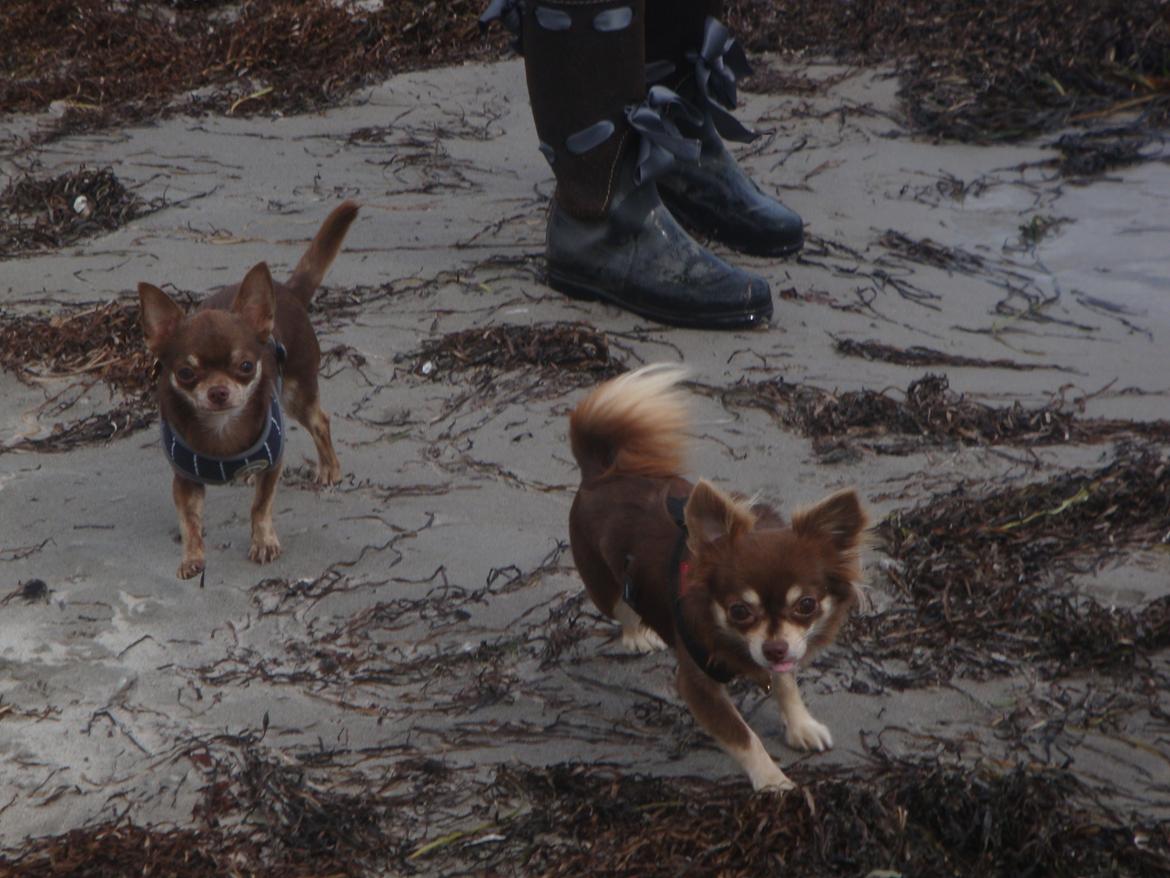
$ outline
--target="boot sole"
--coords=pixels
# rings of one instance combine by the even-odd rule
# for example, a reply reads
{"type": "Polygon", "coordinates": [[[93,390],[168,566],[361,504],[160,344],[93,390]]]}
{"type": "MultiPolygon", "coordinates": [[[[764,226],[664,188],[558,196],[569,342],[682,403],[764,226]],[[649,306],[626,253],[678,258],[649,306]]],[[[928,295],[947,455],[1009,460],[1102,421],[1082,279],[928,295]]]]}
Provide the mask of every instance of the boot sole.
{"type": "Polygon", "coordinates": [[[773,312],[770,301],[768,307],[750,311],[701,315],[689,313],[664,312],[628,303],[617,294],[595,286],[584,283],[550,269],[547,272],[547,282],[551,288],[572,298],[583,301],[604,301],[622,309],[663,324],[687,328],[732,330],[759,326],[769,322],[773,312]]]}

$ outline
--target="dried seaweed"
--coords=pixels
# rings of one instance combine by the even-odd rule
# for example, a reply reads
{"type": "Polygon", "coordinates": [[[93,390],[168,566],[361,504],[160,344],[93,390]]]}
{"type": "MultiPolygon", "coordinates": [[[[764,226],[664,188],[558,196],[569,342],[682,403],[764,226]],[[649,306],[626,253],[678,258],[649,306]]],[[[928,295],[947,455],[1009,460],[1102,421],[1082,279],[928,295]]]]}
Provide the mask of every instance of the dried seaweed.
{"type": "Polygon", "coordinates": [[[922,133],[973,142],[1035,135],[1123,111],[1138,114],[1137,120],[1124,126],[1127,135],[1163,125],[1170,115],[1170,93],[1164,73],[1170,65],[1170,23],[1161,0],[1115,1],[1086,4],[1068,0],[1021,0],[1008,4],[979,0],[876,0],[860,3],[801,0],[728,0],[727,19],[750,50],[825,53],[856,63],[896,62],[900,77],[900,92],[912,124],[922,133]]]}
{"type": "Polygon", "coordinates": [[[134,219],[160,209],[163,201],[146,202],[128,190],[110,169],[86,169],[83,165],[79,170],[48,178],[28,175],[12,180],[0,196],[0,258],[41,250],[62,248],[86,238],[120,228],[134,219]]]}
{"type": "Polygon", "coordinates": [[[1067,177],[1094,177],[1111,170],[1139,163],[1146,159],[1145,150],[1151,143],[1162,140],[1147,132],[1136,131],[1131,127],[1122,126],[1081,133],[1066,134],[1057,139],[1054,145],[1061,155],[1059,166],[1060,172],[1067,177]]]}
{"type": "Polygon", "coordinates": [[[414,361],[416,374],[428,375],[486,369],[496,372],[532,367],[560,372],[583,373],[596,380],[602,380],[623,372],[625,367],[613,353],[605,334],[584,323],[554,323],[550,324],[495,326],[458,331],[427,342],[417,351],[405,356],[414,361]]]}
{"type": "MultiPolygon", "coordinates": [[[[129,874],[159,876],[163,878],[200,878],[232,874],[231,864],[239,855],[226,841],[221,833],[179,828],[145,827],[126,822],[119,822],[72,830],[60,835],[43,837],[29,841],[8,858],[0,856],[0,874],[14,878],[37,878],[55,876],[74,878],[121,878],[129,874]]],[[[235,874],[258,875],[271,873],[246,871],[235,874]]]]}
{"type": "Polygon", "coordinates": [[[66,110],[47,136],[153,118],[175,111],[245,114],[302,111],[335,103],[357,88],[395,73],[499,52],[506,40],[501,34],[488,41],[479,38],[476,20],[482,9],[478,0],[451,0],[438,4],[424,0],[405,0],[371,10],[363,4],[325,0],[254,0],[240,4],[98,0],[9,0],[0,21],[0,43],[7,48],[0,66],[0,113],[42,111],[55,101],[67,102],[66,110]]]}
{"type": "Polygon", "coordinates": [[[303,768],[264,757],[253,741],[243,741],[233,755],[223,754],[223,746],[191,743],[190,759],[206,770],[206,783],[194,813],[196,827],[142,826],[126,820],[111,821],[31,840],[8,856],[0,855],[0,875],[13,878],[64,876],[71,878],[122,878],[127,875],[148,875],[169,878],[218,878],[228,875],[256,878],[350,878],[369,874],[369,864],[396,850],[395,833],[386,831],[388,805],[385,800],[337,791],[310,782],[303,768]]]}
{"type": "MultiPolygon", "coordinates": [[[[246,648],[197,670],[202,682],[216,686],[258,679],[268,684],[297,686],[321,696],[329,693],[350,704],[359,692],[379,691],[377,712],[390,712],[394,705],[425,703],[432,709],[470,712],[504,700],[519,682],[515,666],[530,657],[546,668],[593,631],[597,616],[587,614],[584,591],[576,590],[548,601],[544,618],[531,611],[509,626],[505,634],[474,639],[482,630],[473,621],[473,612],[494,597],[537,585],[549,573],[566,571],[559,559],[568,546],[561,542],[540,565],[530,571],[492,570],[482,588],[470,589],[448,582],[442,566],[427,580],[438,582],[422,596],[407,595],[376,603],[311,632],[303,639],[288,639],[282,655],[260,655],[246,648]],[[409,643],[401,641],[404,630],[416,631],[409,643]],[[385,697],[386,687],[395,687],[393,697],[385,697]]],[[[262,613],[285,612],[346,589],[343,583],[326,576],[326,581],[304,582],[292,586],[280,580],[266,580],[252,590],[262,613]],[[281,591],[274,610],[273,590],[281,591]]]]}
{"type": "MultiPolygon", "coordinates": [[[[71,381],[84,387],[99,381],[122,398],[109,410],[88,414],[74,421],[58,423],[49,435],[23,441],[9,448],[54,452],[67,451],[79,446],[102,442],[146,428],[155,420],[151,373],[153,358],[146,349],[139,321],[137,304],[115,300],[101,305],[50,315],[0,315],[0,366],[29,384],[48,380],[71,381]]],[[[52,411],[58,417],[77,400],[59,402],[52,411]]]]}
{"type": "Polygon", "coordinates": [[[152,384],[150,374],[154,359],[146,349],[139,318],[139,309],[136,303],[114,300],[105,304],[48,316],[30,315],[0,315],[0,366],[23,380],[85,378],[98,379],[124,394],[139,394],[148,390],[152,384]]]}
{"type": "Polygon", "coordinates": [[[1170,840],[1165,828],[1077,802],[1086,792],[1065,772],[982,766],[975,769],[884,757],[864,773],[801,768],[814,777],[799,792],[781,796],[744,796],[742,783],[723,784],[691,780],[666,780],[567,763],[545,769],[501,768],[495,785],[525,803],[526,813],[492,832],[506,837],[483,854],[468,845],[461,853],[479,860],[480,869],[523,863],[522,874],[545,876],[631,876],[719,875],[724,876],[901,874],[943,876],[1079,876],[1089,874],[1151,874],[1170,867],[1170,840]]]}
{"type": "Polygon", "coordinates": [[[928,444],[957,443],[965,445],[1097,443],[1128,436],[1139,436],[1160,441],[1170,441],[1170,422],[1080,418],[1064,400],[1059,398],[1041,407],[1027,408],[1017,403],[1007,407],[993,407],[951,392],[947,376],[930,374],[909,384],[902,401],[888,393],[868,390],[833,393],[812,386],[787,383],[782,378],[742,384],[720,393],[725,404],[762,408],[818,443],[829,441],[837,445],[854,440],[879,453],[906,454],[928,444]],[[883,442],[893,435],[914,438],[883,442]]]}
{"type": "Polygon", "coordinates": [[[918,264],[926,265],[950,272],[972,275],[981,273],[985,268],[986,262],[982,257],[968,252],[958,247],[947,247],[928,238],[914,239],[896,230],[888,229],[878,240],[878,244],[898,258],[918,264]]]}
{"type": "Polygon", "coordinates": [[[924,346],[901,348],[875,340],[860,341],[838,337],[834,342],[834,349],[842,355],[862,358],[866,360],[886,362],[898,365],[926,367],[931,366],[944,366],[990,368],[1027,371],[1048,369],[1063,371],[1071,371],[1066,367],[1055,365],[1025,363],[1004,359],[987,359],[951,354],[924,346]]]}
{"type": "Polygon", "coordinates": [[[1104,606],[1090,597],[1069,592],[1065,582],[1072,573],[1096,567],[1122,550],[1170,544],[1170,463],[1153,450],[1125,449],[1113,462],[1095,471],[1073,471],[1043,482],[984,493],[955,492],[890,516],[876,528],[890,556],[899,563],[886,568],[891,584],[912,605],[855,620],[855,636],[880,658],[905,658],[920,679],[945,679],[956,672],[974,676],[1011,670],[1012,660],[1024,659],[1047,675],[1089,668],[1129,668],[1153,652],[1170,646],[1170,597],[1160,597],[1135,610],[1104,606]]]}
{"type": "Polygon", "coordinates": [[[75,421],[57,424],[49,435],[25,440],[11,446],[11,450],[30,450],[51,453],[68,452],[78,447],[107,442],[145,429],[156,421],[157,416],[152,397],[145,394],[140,397],[123,402],[106,411],[87,415],[75,421]]]}
{"type": "Polygon", "coordinates": [[[387,804],[375,797],[345,792],[313,783],[304,768],[294,763],[279,761],[262,753],[258,746],[249,744],[225,758],[215,759],[216,750],[208,750],[213,766],[203,788],[204,798],[193,815],[210,827],[217,827],[233,816],[243,816],[244,822],[239,835],[251,841],[255,850],[282,861],[285,869],[299,869],[299,874],[364,875],[365,861],[391,847],[393,835],[385,833],[387,804]]]}
{"type": "MultiPolygon", "coordinates": [[[[379,7],[326,0],[252,0],[237,7],[219,2],[133,0],[10,0],[0,21],[0,43],[10,48],[0,65],[0,113],[42,111],[53,101],[68,102],[51,135],[155,117],[175,110],[237,113],[298,112],[336,103],[357,88],[407,70],[500,55],[509,37],[497,30],[485,41],[478,33],[479,0],[408,0],[379,7]]],[[[1160,0],[1079,4],[1072,0],[1026,0],[1004,5],[985,0],[837,2],[729,0],[725,16],[741,40],[753,51],[824,52],[857,63],[896,62],[909,119],[923,133],[969,141],[1025,136],[1126,111],[1138,118],[1101,136],[1125,142],[1163,124],[1170,115],[1170,94],[1164,73],[1170,65],[1170,29],[1160,0]]],[[[760,75],[765,89],[781,84],[805,91],[817,87],[800,78],[781,81],[760,75]]]]}
{"type": "Polygon", "coordinates": [[[472,781],[429,759],[404,759],[379,792],[351,794],[307,778],[310,765],[337,774],[332,753],[324,750],[278,765],[250,740],[237,743],[238,755],[225,759],[222,742],[192,742],[188,758],[205,769],[206,781],[194,828],[142,827],[123,820],[31,840],[0,860],[0,874],[14,878],[64,875],[99,878],[136,874],[198,878],[228,874],[261,878],[379,874],[455,874],[557,876],[795,875],[810,875],[1055,876],[1162,874],[1170,867],[1170,833],[1166,825],[1101,804],[1067,771],[985,764],[968,767],[927,760],[899,759],[870,746],[871,764],[858,770],[801,766],[802,789],[782,796],[746,794],[744,781],[718,782],[624,774],[604,766],[565,763],[545,768],[502,765],[490,781],[472,781]],[[434,815],[436,799],[462,801],[463,818],[419,819],[418,808],[434,815]]]}

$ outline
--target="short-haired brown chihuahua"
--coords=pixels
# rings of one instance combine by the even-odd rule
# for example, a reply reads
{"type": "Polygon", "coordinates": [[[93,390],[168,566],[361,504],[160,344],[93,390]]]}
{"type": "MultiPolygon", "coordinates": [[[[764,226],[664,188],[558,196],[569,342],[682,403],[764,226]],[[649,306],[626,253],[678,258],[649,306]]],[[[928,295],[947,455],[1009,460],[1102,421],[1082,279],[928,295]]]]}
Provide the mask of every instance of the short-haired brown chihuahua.
{"type": "Polygon", "coordinates": [[[141,320],[147,346],[159,361],[158,393],[164,450],[174,470],[173,491],[182,541],[182,557],[177,576],[188,579],[204,571],[205,559],[202,520],[205,486],[255,477],[249,558],[260,564],[280,556],[281,547],[272,523],[272,507],[281,469],[285,433],[280,403],[311,433],[318,455],[317,484],[328,485],[340,481],[340,465],[332,445],[329,418],[320,407],[318,381],[320,348],[306,309],[358,212],[358,204],[347,200],[329,214],[286,283],[274,283],[266,263],[254,265],[240,284],[222,288],[205,299],[191,316],[155,285],[140,283],[141,320]]]}
{"type": "Polygon", "coordinates": [[[571,448],[581,470],[581,483],[570,513],[571,546],[575,563],[595,606],[622,625],[622,643],[639,653],[670,645],[678,657],[677,687],[699,724],[742,766],[756,789],[794,787],[730,700],[724,684],[741,675],[769,690],[774,686],[790,747],[821,751],[833,746],[830,731],[807,711],[797,687],[794,671],[833,639],[856,599],[855,584],[860,576],[858,551],[867,520],[856,492],[846,489],[794,514],[788,524],[770,507],[725,494],[705,480],[691,483],[681,476],[687,414],[685,401],[675,387],[684,374],[680,367],[648,366],[602,384],[574,409],[570,422],[571,448]]]}

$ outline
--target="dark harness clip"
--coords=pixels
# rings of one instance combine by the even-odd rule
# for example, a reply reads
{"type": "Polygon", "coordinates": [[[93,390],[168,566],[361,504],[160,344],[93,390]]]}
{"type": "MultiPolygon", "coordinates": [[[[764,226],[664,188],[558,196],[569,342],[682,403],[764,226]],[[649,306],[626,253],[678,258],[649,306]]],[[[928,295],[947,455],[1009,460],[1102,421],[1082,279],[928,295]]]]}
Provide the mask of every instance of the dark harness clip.
{"type": "Polygon", "coordinates": [[[630,567],[634,559],[633,555],[627,555],[623,581],[622,600],[637,612],[636,593],[636,587],[630,572],[630,567]]]}

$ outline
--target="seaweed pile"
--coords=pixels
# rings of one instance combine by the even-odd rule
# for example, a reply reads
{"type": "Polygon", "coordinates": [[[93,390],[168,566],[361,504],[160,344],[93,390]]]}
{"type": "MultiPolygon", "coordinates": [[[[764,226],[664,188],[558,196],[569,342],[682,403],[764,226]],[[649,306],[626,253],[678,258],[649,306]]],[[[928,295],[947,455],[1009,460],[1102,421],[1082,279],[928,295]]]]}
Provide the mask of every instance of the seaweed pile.
{"type": "Polygon", "coordinates": [[[1061,398],[1041,407],[1027,408],[1017,403],[1007,407],[988,406],[950,391],[946,375],[929,374],[909,384],[901,401],[886,391],[860,391],[830,392],[808,385],[788,383],[781,378],[738,385],[719,394],[726,404],[761,408],[815,441],[819,451],[853,441],[881,454],[908,454],[927,446],[954,442],[963,445],[1044,445],[1070,443],[1098,443],[1132,435],[1160,441],[1170,441],[1170,422],[1080,418],[1061,398]]]}
{"type": "Polygon", "coordinates": [[[479,0],[448,0],[444,3],[404,0],[374,10],[330,0],[256,0],[239,4],[143,0],[9,0],[0,21],[0,44],[7,46],[0,67],[0,113],[43,111],[54,101],[67,102],[51,136],[154,118],[172,111],[234,113],[300,112],[334,103],[359,87],[398,72],[497,53],[505,38],[487,42],[479,38],[476,20],[481,11],[479,0]]]}
{"type": "MultiPolygon", "coordinates": [[[[0,21],[0,43],[10,48],[0,65],[0,113],[42,111],[53,101],[66,101],[65,113],[48,136],[156,117],[172,111],[232,113],[300,112],[336,103],[357,88],[408,70],[501,55],[509,38],[497,28],[486,40],[478,35],[477,19],[486,4],[478,0],[402,0],[377,7],[326,0],[250,0],[241,4],[187,0],[10,0],[0,21]]],[[[1076,161],[1061,163],[1065,173],[1080,175],[1144,158],[1133,146],[1170,120],[1170,25],[1161,0],[1083,4],[1073,0],[1019,0],[1008,5],[985,0],[875,0],[865,3],[800,0],[728,0],[725,18],[750,50],[827,53],[855,63],[896,63],[909,120],[921,133],[973,142],[1022,137],[1128,113],[1132,118],[1079,145],[1076,161]]]]}
{"type": "Polygon", "coordinates": [[[750,50],[827,53],[853,63],[895,62],[900,76],[900,92],[913,125],[924,134],[973,142],[1016,138],[1055,131],[1074,123],[1087,123],[1127,110],[1138,118],[1123,126],[1127,138],[1139,131],[1164,126],[1170,118],[1170,18],[1160,0],[1106,0],[1088,5],[1074,0],[1020,0],[1007,4],[981,0],[875,0],[863,3],[810,0],[729,0],[727,19],[750,50]]]}
{"type": "Polygon", "coordinates": [[[127,189],[110,169],[86,169],[83,165],[79,170],[48,178],[26,175],[11,181],[0,195],[0,259],[28,252],[65,247],[85,238],[120,228],[132,220],[159,209],[162,202],[147,203],[127,189]]]}
{"type": "Polygon", "coordinates": [[[1152,874],[1170,867],[1170,836],[1165,828],[1076,804],[1078,785],[1068,774],[1015,768],[1004,771],[987,766],[972,768],[883,757],[862,777],[831,770],[807,770],[814,778],[793,794],[743,797],[742,783],[720,784],[692,780],[668,781],[568,763],[546,769],[501,768],[496,784],[527,804],[525,815],[491,829],[499,843],[463,850],[485,869],[512,862],[523,875],[558,876],[798,875],[1075,876],[1090,874],[1152,874]]]}
{"type": "MultiPolygon", "coordinates": [[[[72,422],[58,424],[50,435],[24,441],[19,447],[56,452],[129,434],[150,425],[155,417],[151,394],[153,357],[145,348],[136,303],[113,301],[104,304],[50,316],[28,315],[0,315],[0,366],[27,383],[55,380],[70,382],[69,387],[82,392],[99,381],[122,398],[109,410],[86,415],[72,422]]],[[[77,394],[63,391],[51,395],[40,412],[58,418],[77,402],[77,394]]]]}
{"type": "Polygon", "coordinates": [[[219,742],[190,741],[187,757],[205,773],[201,799],[194,808],[195,827],[143,826],[124,820],[110,821],[28,841],[7,857],[0,855],[0,875],[22,878],[29,876],[68,876],[72,878],[120,878],[127,875],[165,876],[169,878],[218,878],[227,874],[252,878],[307,878],[326,875],[353,878],[370,873],[370,865],[396,850],[395,834],[387,832],[389,804],[385,799],[340,791],[312,782],[301,765],[281,763],[263,754],[250,733],[229,750],[219,742]]]}
{"type": "Polygon", "coordinates": [[[834,350],[842,355],[856,357],[872,361],[886,362],[898,365],[927,367],[938,366],[993,368],[1022,371],[1044,369],[1051,369],[1065,371],[1065,367],[1053,365],[1024,363],[1000,358],[987,359],[951,354],[928,347],[915,345],[907,348],[900,348],[872,339],[860,341],[846,338],[836,338],[834,342],[834,350]]]}
{"type": "MultiPolygon", "coordinates": [[[[128,822],[118,822],[71,830],[63,834],[31,840],[8,857],[0,855],[0,874],[14,878],[49,878],[53,876],[76,878],[118,878],[130,874],[159,876],[163,878],[210,878],[230,874],[231,862],[239,860],[238,851],[218,832],[181,828],[144,827],[128,822]]],[[[244,872],[249,875],[275,874],[266,872],[244,872]]]]}
{"type": "Polygon", "coordinates": [[[921,683],[948,679],[954,672],[974,677],[1008,672],[1022,659],[1048,677],[1091,668],[1101,670],[1143,667],[1148,656],[1170,645],[1170,596],[1158,597],[1138,609],[1108,607],[1067,587],[1071,575],[1095,568],[1131,549],[1164,547],[1170,539],[1170,462],[1152,449],[1123,448],[1112,462],[1094,471],[1072,471],[1045,481],[984,493],[968,493],[963,487],[908,510],[895,512],[876,528],[890,557],[899,563],[886,569],[890,582],[910,606],[854,619],[855,636],[873,656],[907,660],[912,672],[906,679],[921,683]]]}
{"type": "Polygon", "coordinates": [[[532,325],[504,325],[458,331],[427,342],[417,351],[405,356],[415,361],[415,374],[426,375],[484,369],[494,372],[504,372],[527,367],[536,367],[556,372],[583,373],[598,381],[615,376],[626,368],[612,352],[606,335],[585,323],[553,323],[532,325]]]}
{"type": "Polygon", "coordinates": [[[13,373],[23,380],[85,378],[100,380],[125,394],[143,393],[151,387],[150,373],[154,360],[145,347],[137,303],[112,301],[101,305],[50,316],[0,316],[0,367],[13,373]]]}
{"type": "Polygon", "coordinates": [[[0,874],[14,878],[61,876],[100,878],[136,874],[190,878],[225,874],[262,878],[380,874],[572,876],[674,876],[684,874],[748,876],[792,873],[806,875],[1054,876],[1163,874],[1170,866],[1170,829],[1091,801],[1087,791],[1066,771],[984,765],[970,767],[895,758],[873,749],[871,767],[858,774],[830,768],[801,768],[803,786],[795,793],[745,796],[742,780],[726,783],[624,774],[603,766],[565,763],[547,768],[502,766],[490,782],[474,781],[430,760],[404,759],[376,790],[345,793],[330,751],[277,764],[249,743],[225,760],[218,744],[192,743],[189,759],[203,767],[206,779],[195,828],[144,827],[122,820],[32,840],[0,860],[0,874]],[[444,820],[419,820],[419,806],[435,814],[436,800],[452,803],[444,820]],[[309,777],[313,769],[330,768],[317,782],[309,777]]]}

